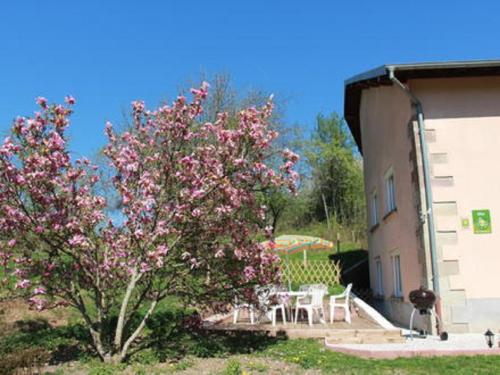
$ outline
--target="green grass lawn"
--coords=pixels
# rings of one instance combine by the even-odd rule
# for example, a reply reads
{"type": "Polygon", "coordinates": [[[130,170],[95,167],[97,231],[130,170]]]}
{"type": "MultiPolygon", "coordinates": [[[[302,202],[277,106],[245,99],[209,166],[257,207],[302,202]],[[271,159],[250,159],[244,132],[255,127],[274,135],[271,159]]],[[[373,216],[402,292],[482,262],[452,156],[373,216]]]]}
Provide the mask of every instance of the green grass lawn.
{"type": "MultiPolygon", "coordinates": [[[[363,359],[334,352],[325,348],[320,342],[313,340],[282,340],[265,342],[258,347],[247,346],[246,337],[242,341],[239,348],[229,348],[225,351],[201,356],[191,355],[184,357],[178,358],[167,366],[150,359],[143,363],[136,361],[130,364],[112,365],[105,365],[97,361],[81,361],[75,366],[85,369],[89,374],[98,375],[121,373],[126,371],[131,374],[158,374],[175,373],[187,370],[192,374],[211,367],[214,357],[224,362],[222,369],[212,373],[217,374],[237,375],[266,373],[271,362],[275,368],[285,368],[288,364],[295,366],[294,374],[387,374],[497,374],[500,367],[500,356],[450,357],[441,357],[427,358],[421,357],[390,360],[377,360],[363,359]]],[[[59,374],[66,373],[62,366],[59,374]]]]}
{"type": "Polygon", "coordinates": [[[264,355],[290,362],[296,363],[305,369],[321,369],[324,373],[347,374],[498,374],[500,370],[500,356],[451,357],[417,358],[404,358],[392,360],[373,360],[363,359],[334,352],[326,348],[319,342],[312,340],[290,340],[279,342],[271,346],[258,355],[264,355]]]}
{"type": "MultiPolygon", "coordinates": [[[[335,247],[335,249],[315,250],[307,251],[307,260],[330,260],[330,257],[336,254],[341,253],[349,252],[351,251],[360,249],[360,245],[353,243],[346,242],[340,244],[339,252],[335,247]]],[[[299,252],[289,255],[289,260],[303,260],[303,251],[299,251],[299,252]]],[[[286,254],[280,252],[280,258],[286,261],[286,254]]]]}

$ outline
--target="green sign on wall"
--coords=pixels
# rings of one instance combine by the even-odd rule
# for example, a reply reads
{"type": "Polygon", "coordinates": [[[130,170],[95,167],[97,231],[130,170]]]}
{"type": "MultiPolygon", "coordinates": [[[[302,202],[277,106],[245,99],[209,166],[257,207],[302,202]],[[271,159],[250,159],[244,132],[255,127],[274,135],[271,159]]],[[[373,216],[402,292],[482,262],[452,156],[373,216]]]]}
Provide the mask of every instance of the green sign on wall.
{"type": "Polygon", "coordinates": [[[474,233],[477,234],[482,234],[491,233],[492,229],[491,228],[491,219],[489,210],[484,209],[482,210],[472,210],[473,225],[474,233]]]}

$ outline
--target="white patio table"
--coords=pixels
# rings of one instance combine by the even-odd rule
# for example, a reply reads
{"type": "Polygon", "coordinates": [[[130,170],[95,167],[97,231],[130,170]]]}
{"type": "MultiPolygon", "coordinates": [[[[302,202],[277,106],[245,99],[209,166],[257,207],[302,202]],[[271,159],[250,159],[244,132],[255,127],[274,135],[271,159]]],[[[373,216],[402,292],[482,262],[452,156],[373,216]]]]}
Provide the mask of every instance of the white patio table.
{"type": "MultiPolygon", "coordinates": [[[[280,291],[273,293],[275,296],[282,297],[295,297],[299,298],[301,297],[305,297],[310,293],[307,291],[280,291]]],[[[290,321],[293,322],[293,320],[291,312],[293,305],[289,303],[287,307],[288,307],[288,311],[290,316],[290,321]]],[[[323,323],[324,323],[324,319],[319,320],[323,323]]]]}
{"type": "MultiPolygon", "coordinates": [[[[281,297],[296,297],[298,298],[305,297],[310,293],[307,291],[279,291],[272,294],[281,297]]],[[[293,320],[291,312],[293,305],[290,303],[288,303],[288,309],[290,317],[290,321],[293,322],[293,320]]],[[[326,321],[320,315],[320,323],[326,323],[326,321]]]]}
{"type": "Polygon", "coordinates": [[[276,292],[275,295],[280,296],[300,297],[305,297],[308,293],[307,291],[279,291],[281,292],[276,292]]]}

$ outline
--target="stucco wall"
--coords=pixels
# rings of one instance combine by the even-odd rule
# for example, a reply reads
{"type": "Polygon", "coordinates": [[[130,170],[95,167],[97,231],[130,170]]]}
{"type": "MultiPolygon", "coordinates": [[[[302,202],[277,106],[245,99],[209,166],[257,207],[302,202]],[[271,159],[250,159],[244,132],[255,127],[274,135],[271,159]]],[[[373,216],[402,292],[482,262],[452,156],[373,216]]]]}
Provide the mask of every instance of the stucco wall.
{"type": "Polygon", "coordinates": [[[443,303],[443,315],[451,331],[472,331],[483,332],[487,328],[498,330],[500,326],[500,120],[500,77],[485,77],[483,78],[439,79],[418,80],[410,82],[410,87],[423,103],[428,133],[437,233],[440,275],[443,303]],[[492,234],[473,234],[472,213],[473,209],[490,209],[492,224],[492,234]],[[469,218],[469,228],[462,228],[461,218],[469,218]]]}
{"type": "Polygon", "coordinates": [[[373,189],[377,189],[379,224],[377,228],[370,231],[368,235],[372,290],[376,284],[375,259],[380,256],[382,266],[384,297],[380,304],[382,309],[394,322],[406,325],[408,324],[411,307],[407,299],[409,291],[417,288],[425,282],[425,275],[422,252],[423,250],[417,233],[419,229],[418,202],[419,198],[418,183],[412,175],[415,159],[411,156],[414,148],[412,124],[412,110],[409,100],[401,90],[392,86],[383,86],[364,90],[362,96],[360,115],[364,165],[364,175],[368,213],[370,217],[370,199],[373,189]],[[397,211],[384,218],[386,198],[384,180],[386,173],[391,167],[393,169],[395,182],[397,211]],[[390,255],[400,254],[402,281],[402,298],[394,298],[394,281],[390,255]]]}

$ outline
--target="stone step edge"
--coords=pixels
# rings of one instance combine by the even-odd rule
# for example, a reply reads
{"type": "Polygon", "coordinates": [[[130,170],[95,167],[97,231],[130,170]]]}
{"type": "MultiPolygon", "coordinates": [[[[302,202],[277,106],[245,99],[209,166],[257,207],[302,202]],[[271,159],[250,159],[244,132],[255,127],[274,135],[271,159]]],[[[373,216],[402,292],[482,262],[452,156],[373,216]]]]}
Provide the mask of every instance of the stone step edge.
{"type": "Polygon", "coordinates": [[[488,355],[500,355],[500,348],[490,349],[460,349],[456,350],[452,349],[432,349],[424,350],[420,349],[398,350],[389,350],[385,349],[378,350],[374,349],[348,348],[341,346],[344,344],[329,344],[325,338],[324,346],[332,351],[367,359],[393,359],[400,358],[423,357],[450,356],[465,356],[488,355]]]}

